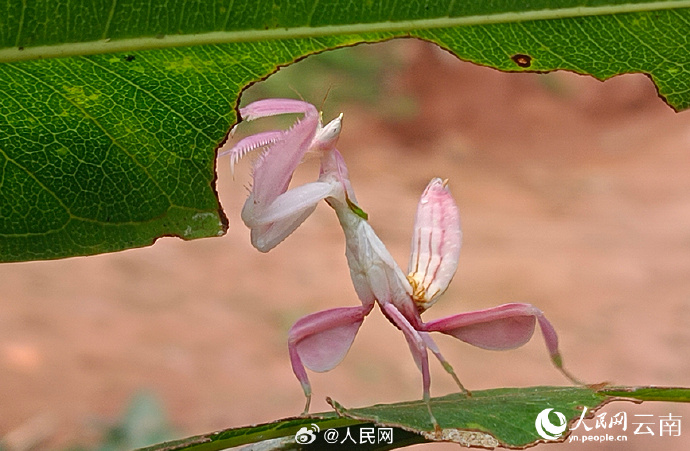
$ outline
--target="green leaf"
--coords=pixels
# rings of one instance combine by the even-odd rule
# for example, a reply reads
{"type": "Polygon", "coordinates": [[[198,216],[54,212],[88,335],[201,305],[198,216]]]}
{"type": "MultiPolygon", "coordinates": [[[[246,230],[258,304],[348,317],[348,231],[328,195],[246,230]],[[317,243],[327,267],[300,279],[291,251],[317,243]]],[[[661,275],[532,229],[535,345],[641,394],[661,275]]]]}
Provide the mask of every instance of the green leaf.
{"type": "Polygon", "coordinates": [[[609,396],[617,396],[624,398],[636,399],[642,401],[656,401],[679,402],[690,402],[690,389],[685,388],[663,387],[611,387],[600,390],[599,393],[609,396]]]}
{"type": "Polygon", "coordinates": [[[151,244],[158,236],[175,235],[188,239],[224,233],[226,220],[219,207],[213,185],[215,164],[213,150],[226,132],[230,122],[227,80],[220,69],[224,57],[215,48],[194,48],[173,57],[178,51],[140,53],[131,61],[123,55],[96,55],[86,58],[59,59],[0,65],[0,255],[4,261],[51,258],[105,252],[151,244]],[[215,66],[205,73],[203,66],[215,66]]]}
{"type": "Polygon", "coordinates": [[[141,449],[148,451],[164,451],[183,450],[206,451],[218,450],[271,440],[287,442],[291,440],[294,446],[294,437],[302,427],[309,426],[316,424],[322,429],[347,427],[360,424],[362,422],[338,417],[332,413],[325,413],[306,418],[289,418],[255,426],[230,429],[168,442],[141,449]]]}
{"type": "Polygon", "coordinates": [[[606,397],[589,388],[575,387],[531,387],[527,388],[504,388],[473,392],[469,398],[463,394],[453,394],[433,399],[431,403],[432,411],[443,430],[442,436],[436,436],[426,405],[420,401],[391,405],[381,405],[357,409],[345,409],[337,403],[332,404],[336,411],[344,417],[393,426],[420,433],[430,440],[456,441],[466,446],[472,446],[520,448],[534,444],[542,439],[538,434],[535,427],[535,420],[540,412],[548,408],[561,412],[571,422],[580,417],[583,407],[587,407],[589,411],[595,410],[605,401],[606,397]]]}
{"type": "MultiPolygon", "coordinates": [[[[306,418],[292,418],[252,427],[230,429],[148,447],[145,451],[209,451],[261,442],[272,449],[296,449],[295,434],[304,426],[319,431],[312,445],[302,445],[300,449],[322,449],[329,444],[324,439],[323,432],[327,429],[337,429],[339,437],[344,437],[348,428],[358,437],[356,429],[366,427],[393,427],[393,446],[374,446],[365,449],[391,449],[429,441],[453,441],[465,446],[522,448],[546,441],[536,432],[535,422],[538,414],[545,409],[551,408],[565,415],[570,428],[580,418],[586,406],[588,418],[606,403],[618,400],[661,400],[669,402],[690,402],[690,388],[638,387],[609,387],[599,390],[583,387],[529,387],[525,388],[507,388],[473,391],[471,398],[459,393],[431,399],[432,410],[443,430],[441,435],[436,434],[430,421],[426,404],[421,401],[407,402],[353,409],[346,409],[336,402],[329,399],[338,416],[331,413],[315,414],[306,418]]],[[[356,448],[345,442],[338,449],[363,449],[359,443],[356,448]]],[[[565,441],[569,433],[568,429],[560,438],[554,441],[565,441]]]]}
{"type": "Polygon", "coordinates": [[[0,262],[86,255],[148,245],[161,236],[172,235],[190,239],[224,234],[227,222],[215,194],[215,151],[236,119],[234,111],[241,89],[299,58],[333,48],[400,37],[416,37],[437,43],[463,59],[509,71],[545,71],[565,69],[604,79],[621,73],[638,72],[649,74],[668,103],[678,110],[690,107],[690,47],[686,30],[690,21],[690,1],[591,0],[468,2],[413,2],[287,1],[150,0],[146,2],[79,0],[0,1],[0,109],[0,262]]]}

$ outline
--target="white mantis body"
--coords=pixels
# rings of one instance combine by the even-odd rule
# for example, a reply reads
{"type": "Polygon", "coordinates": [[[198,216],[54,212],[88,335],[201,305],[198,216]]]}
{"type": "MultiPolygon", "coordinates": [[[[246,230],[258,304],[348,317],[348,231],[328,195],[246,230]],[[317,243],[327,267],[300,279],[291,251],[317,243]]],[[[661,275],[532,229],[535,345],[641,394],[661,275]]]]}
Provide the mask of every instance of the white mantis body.
{"type": "Polygon", "coordinates": [[[571,381],[580,383],[563,368],[555,330],[540,310],[530,304],[514,303],[472,312],[462,313],[427,322],[422,321],[420,314],[434,304],[446,290],[456,271],[461,243],[461,233],[458,209],[445,182],[437,178],[430,181],[418,204],[407,276],[403,273],[369,224],[366,215],[357,205],[344,160],[335,145],[341,129],[342,115],[324,126],[316,109],[309,103],[288,99],[267,99],[252,103],[239,111],[245,120],[288,113],[302,113],[303,117],[286,131],[270,131],[247,137],[228,150],[221,148],[222,153],[230,154],[233,163],[250,151],[263,148],[264,152],[254,165],[254,184],[242,212],[242,219],[251,230],[252,244],[261,251],[267,252],[281,242],[307,218],[322,199],[335,210],[345,235],[347,259],[354,288],[361,302],[360,306],[335,308],[308,315],[297,321],[289,331],[288,347],[293,370],[301,384],[306,397],[305,415],[309,410],[311,390],[306,368],[319,372],[329,371],[339,364],[347,353],[365,317],[377,302],[387,319],[403,332],[414,359],[422,374],[424,400],[427,404],[432,424],[438,430],[439,426],[430,408],[430,376],[427,351],[431,351],[453,378],[463,392],[467,392],[431,337],[429,332],[441,332],[483,349],[504,350],[519,347],[530,339],[538,322],[553,364],[571,381]],[[315,182],[288,189],[293,172],[308,151],[319,152],[321,160],[320,174],[315,182]]]}

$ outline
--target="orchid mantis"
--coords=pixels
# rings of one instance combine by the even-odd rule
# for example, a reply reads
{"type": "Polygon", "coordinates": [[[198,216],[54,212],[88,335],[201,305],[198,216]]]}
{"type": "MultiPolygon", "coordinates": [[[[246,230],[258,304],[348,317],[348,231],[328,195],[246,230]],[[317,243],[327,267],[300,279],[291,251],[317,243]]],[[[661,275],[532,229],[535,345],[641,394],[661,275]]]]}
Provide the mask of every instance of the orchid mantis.
{"type": "Polygon", "coordinates": [[[458,209],[445,181],[438,178],[431,180],[422,195],[417,208],[407,275],[402,271],[367,221],[367,216],[357,204],[344,160],[335,147],[342,126],[342,114],[324,126],[315,107],[305,102],[286,99],[267,99],[252,103],[239,111],[244,120],[289,113],[302,113],[302,117],[289,130],[268,131],[245,138],[232,147],[226,143],[220,150],[222,154],[229,154],[233,165],[248,152],[259,149],[264,150],[254,164],[252,190],[242,210],[242,219],[251,230],[252,244],[261,251],[266,253],[293,232],[314,210],[322,199],[335,211],[345,236],[346,255],[354,288],[361,302],[360,306],[335,308],[311,314],[299,319],[289,331],[288,348],[293,370],[303,389],[306,399],[304,414],[308,413],[311,397],[311,388],[306,369],[318,372],[330,371],[341,362],[349,350],[364,319],[377,303],[386,318],[402,331],[416,363],[422,374],[423,394],[433,427],[440,429],[430,407],[430,378],[428,350],[435,356],[464,393],[469,394],[431,337],[430,332],[444,333],[483,349],[504,350],[520,347],[531,338],[538,322],[553,365],[574,383],[581,384],[563,368],[556,331],[540,310],[529,304],[513,303],[425,322],[419,316],[437,301],[446,290],[457,269],[462,237],[458,209]],[[319,178],[315,181],[288,190],[293,173],[307,152],[317,152],[321,162],[319,178]]]}

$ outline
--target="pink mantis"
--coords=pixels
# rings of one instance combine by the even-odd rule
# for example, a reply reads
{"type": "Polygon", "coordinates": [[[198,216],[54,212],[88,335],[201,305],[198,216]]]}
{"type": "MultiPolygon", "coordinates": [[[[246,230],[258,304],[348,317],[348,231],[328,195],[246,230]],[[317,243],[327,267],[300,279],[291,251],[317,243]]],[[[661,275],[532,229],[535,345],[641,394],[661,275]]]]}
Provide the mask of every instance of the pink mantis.
{"type": "Polygon", "coordinates": [[[306,368],[318,372],[329,371],[339,364],[348,352],[363,321],[377,303],[387,319],[403,332],[414,359],[422,374],[423,394],[433,427],[440,429],[430,407],[430,380],[428,350],[435,356],[464,393],[468,393],[431,337],[430,332],[441,332],[481,348],[495,350],[513,349],[529,341],[538,322],[553,365],[574,383],[581,384],[563,368],[556,331],[540,310],[529,304],[513,303],[425,322],[419,315],[433,305],[446,290],[457,269],[462,237],[458,210],[445,181],[437,178],[430,181],[418,203],[407,275],[401,270],[367,221],[367,216],[357,204],[343,158],[335,147],[342,126],[342,114],[324,126],[316,108],[309,103],[287,99],[267,99],[252,103],[239,111],[244,120],[289,113],[300,113],[304,115],[290,129],[264,132],[243,139],[229,149],[221,148],[221,154],[230,154],[232,166],[249,151],[264,149],[254,166],[252,190],[242,210],[242,219],[251,230],[252,244],[261,251],[266,253],[293,232],[313,211],[322,199],[334,209],[345,234],[346,255],[354,288],[361,302],[360,306],[335,308],[311,314],[299,319],[289,331],[288,347],[293,371],[301,384],[306,398],[304,414],[308,413],[311,397],[311,389],[306,368]],[[317,181],[288,189],[293,173],[307,152],[317,152],[322,163],[317,181]]]}

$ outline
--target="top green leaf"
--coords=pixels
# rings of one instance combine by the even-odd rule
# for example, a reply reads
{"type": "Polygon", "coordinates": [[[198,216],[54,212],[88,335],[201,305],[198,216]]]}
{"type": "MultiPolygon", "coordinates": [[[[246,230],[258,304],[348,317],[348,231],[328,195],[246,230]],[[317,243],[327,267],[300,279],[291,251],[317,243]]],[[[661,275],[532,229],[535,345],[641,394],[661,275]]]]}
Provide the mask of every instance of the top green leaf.
{"type": "Polygon", "coordinates": [[[0,262],[92,254],[148,245],[163,234],[193,238],[223,234],[226,221],[215,194],[215,150],[236,118],[234,109],[241,90],[247,85],[304,56],[337,47],[400,37],[416,37],[434,42],[463,59],[509,71],[546,71],[564,69],[604,79],[622,73],[643,72],[653,79],[661,96],[676,110],[690,107],[690,46],[688,40],[690,1],[591,0],[464,2],[450,0],[430,2],[398,1],[381,2],[257,0],[215,1],[7,0],[0,2],[0,102],[0,262]]]}

